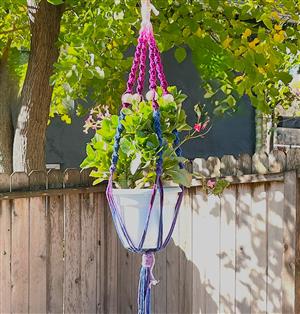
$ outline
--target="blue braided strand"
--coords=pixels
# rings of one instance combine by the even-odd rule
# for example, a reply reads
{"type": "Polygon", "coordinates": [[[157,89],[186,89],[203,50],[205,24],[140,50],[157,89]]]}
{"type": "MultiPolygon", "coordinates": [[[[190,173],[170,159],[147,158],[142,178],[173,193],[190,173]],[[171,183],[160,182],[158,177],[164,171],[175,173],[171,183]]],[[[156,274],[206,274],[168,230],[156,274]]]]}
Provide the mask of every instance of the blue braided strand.
{"type": "Polygon", "coordinates": [[[118,152],[120,147],[120,143],[121,135],[124,129],[124,127],[122,123],[122,120],[125,119],[125,114],[121,111],[119,116],[117,129],[116,132],[114,139],[113,154],[112,153],[111,166],[111,171],[114,171],[116,167],[117,162],[119,157],[118,152]]]}
{"type": "Polygon", "coordinates": [[[158,138],[159,146],[160,149],[158,153],[158,157],[157,161],[156,166],[157,175],[159,176],[162,174],[163,160],[163,150],[161,149],[163,146],[163,137],[161,128],[160,117],[160,113],[158,109],[157,109],[153,111],[154,130],[158,138]]]}
{"type": "MultiPolygon", "coordinates": [[[[175,138],[173,144],[176,148],[180,143],[179,133],[177,129],[175,129],[171,132],[175,135],[175,138]]],[[[175,151],[176,155],[179,157],[183,156],[182,155],[182,151],[181,147],[178,147],[175,151]]],[[[180,162],[179,165],[180,168],[182,169],[184,166],[182,162],[180,162]]]]}

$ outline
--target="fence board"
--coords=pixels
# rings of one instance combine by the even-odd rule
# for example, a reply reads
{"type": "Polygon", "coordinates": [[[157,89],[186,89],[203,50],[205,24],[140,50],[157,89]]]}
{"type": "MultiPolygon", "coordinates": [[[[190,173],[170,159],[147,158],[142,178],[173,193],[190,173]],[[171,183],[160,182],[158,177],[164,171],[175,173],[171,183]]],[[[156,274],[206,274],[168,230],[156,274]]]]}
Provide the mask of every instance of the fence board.
{"type": "Polygon", "coordinates": [[[105,277],[106,279],[106,259],[105,261],[106,255],[107,245],[105,237],[106,232],[105,228],[106,224],[105,197],[104,193],[96,193],[95,196],[96,202],[95,207],[96,205],[97,219],[97,243],[98,241],[97,250],[97,264],[96,268],[97,286],[97,313],[106,314],[105,294],[106,288],[105,286],[106,282],[105,277]]]}
{"type": "Polygon", "coordinates": [[[205,253],[206,257],[206,273],[205,284],[207,293],[206,306],[206,313],[218,313],[220,300],[219,296],[220,290],[219,282],[220,270],[220,208],[220,200],[218,196],[213,195],[209,195],[207,201],[205,208],[206,214],[205,218],[206,224],[206,237],[209,237],[209,243],[206,247],[205,253]]]}
{"type": "MultiPolygon", "coordinates": [[[[154,275],[160,282],[153,290],[153,313],[185,314],[234,313],[297,313],[295,291],[296,284],[295,264],[299,263],[295,255],[297,233],[296,222],[299,217],[296,212],[298,188],[296,170],[282,175],[238,176],[230,187],[226,189],[221,197],[205,195],[200,187],[194,187],[186,192],[173,238],[167,249],[157,254],[154,275]]],[[[31,313],[137,313],[137,287],[141,256],[127,252],[118,240],[103,189],[74,189],[79,181],[78,171],[70,169],[65,174],[63,189],[61,179],[52,172],[48,191],[27,191],[23,185],[28,183],[27,177],[17,173],[12,176],[13,190],[21,188],[23,195],[7,192],[0,202],[0,313],[31,313]],[[51,193],[51,187],[56,188],[56,194],[51,193]],[[5,196],[12,200],[2,200],[5,196]]],[[[29,182],[38,177],[31,174],[29,182]]],[[[82,173],[81,184],[87,179],[82,173]]],[[[282,168],[275,168],[271,170],[276,172],[282,168]]],[[[222,174],[227,169],[223,165],[222,174]]]]}
{"type": "Polygon", "coordinates": [[[10,266],[11,258],[11,202],[3,199],[0,203],[0,313],[10,313],[11,311],[11,264],[10,266]]]}
{"type": "MultiPolygon", "coordinates": [[[[167,313],[167,298],[166,294],[167,288],[167,250],[165,249],[157,254],[156,255],[156,262],[154,270],[154,275],[157,280],[159,280],[159,284],[154,287],[153,288],[153,313],[158,314],[162,314],[167,313]]],[[[134,312],[135,314],[136,312],[136,308],[134,312]]]]}
{"type": "Polygon", "coordinates": [[[223,194],[221,197],[221,207],[220,240],[220,257],[221,261],[220,278],[220,313],[234,313],[235,309],[235,258],[236,236],[235,232],[236,228],[236,186],[230,186],[223,194]]]}
{"type": "Polygon", "coordinates": [[[251,184],[244,184],[237,187],[237,204],[236,211],[237,209],[236,243],[236,283],[235,310],[237,314],[241,313],[242,314],[251,312],[251,292],[250,267],[250,260],[252,252],[251,247],[251,228],[252,224],[251,209],[251,184]]]}
{"type": "Polygon", "coordinates": [[[63,313],[63,292],[64,270],[64,254],[63,250],[64,240],[64,210],[63,195],[58,195],[56,196],[51,196],[48,200],[48,236],[47,240],[49,247],[48,252],[47,275],[47,309],[48,313],[63,313]]]}
{"type": "Polygon", "coordinates": [[[34,197],[29,200],[30,204],[30,233],[29,272],[30,276],[29,289],[29,313],[46,313],[47,309],[46,296],[46,251],[47,247],[46,230],[47,225],[46,216],[46,201],[44,197],[34,197]]]}
{"type": "Polygon", "coordinates": [[[179,313],[179,286],[178,281],[179,269],[179,232],[178,221],[177,222],[173,234],[172,238],[169,244],[166,249],[167,253],[167,267],[166,271],[167,281],[167,289],[166,293],[167,301],[167,313],[172,313],[176,314],[179,313]]]}
{"type": "Polygon", "coordinates": [[[179,230],[179,284],[179,313],[191,313],[192,309],[192,266],[191,262],[192,256],[192,230],[191,225],[192,219],[191,196],[192,190],[185,190],[184,197],[180,211],[178,224],[179,230]]]}
{"type": "Polygon", "coordinates": [[[104,274],[107,278],[107,284],[105,288],[106,289],[105,296],[105,301],[107,304],[107,314],[113,314],[117,313],[118,309],[118,278],[119,274],[117,270],[118,268],[118,240],[111,215],[108,208],[108,205],[106,205],[106,213],[107,217],[106,224],[107,228],[106,231],[106,237],[105,241],[107,242],[107,249],[104,253],[106,257],[107,268],[104,274]]]}
{"type": "Polygon", "coordinates": [[[95,274],[96,272],[96,254],[97,249],[96,224],[96,216],[95,199],[93,193],[83,194],[81,198],[81,287],[82,309],[82,313],[96,313],[97,300],[96,293],[97,293],[96,286],[97,286],[95,274]]]}
{"type": "Polygon", "coordinates": [[[17,199],[13,201],[12,224],[12,246],[11,269],[12,288],[11,303],[11,309],[13,313],[27,313],[29,309],[29,199],[21,198],[23,199],[17,199]]]}
{"type": "Polygon", "coordinates": [[[81,217],[80,194],[75,194],[73,195],[66,195],[65,199],[65,263],[64,306],[65,313],[82,313],[81,282],[81,223],[80,219],[81,217]]]}
{"type": "Polygon", "coordinates": [[[294,282],[295,274],[295,246],[296,242],[295,233],[296,216],[297,196],[298,191],[297,190],[297,175],[296,171],[290,171],[285,173],[285,177],[284,182],[285,185],[284,190],[284,198],[283,217],[284,221],[283,228],[283,241],[284,245],[283,256],[283,266],[282,270],[283,288],[283,305],[282,309],[283,313],[295,313],[295,280],[294,282]]]}
{"type": "Polygon", "coordinates": [[[269,184],[267,192],[268,214],[267,228],[268,244],[268,275],[267,298],[267,313],[280,313],[282,308],[282,282],[281,278],[282,262],[282,250],[283,228],[283,210],[284,192],[283,188],[284,186],[282,182],[274,182],[269,184]]]}
{"type": "MultiPolygon", "coordinates": [[[[133,272],[132,258],[131,254],[125,249],[120,241],[118,241],[118,281],[118,313],[122,313],[126,314],[128,313],[132,313],[133,307],[133,302],[135,299],[132,292],[133,283],[132,270],[133,272]]],[[[134,271],[139,272],[139,267],[134,271]]]]}
{"type": "Polygon", "coordinates": [[[193,237],[192,244],[193,255],[192,259],[193,263],[193,309],[192,313],[198,314],[197,313],[202,314],[206,312],[206,305],[207,293],[205,285],[205,281],[206,277],[205,272],[205,264],[206,256],[205,251],[207,246],[206,223],[204,218],[206,211],[204,205],[207,201],[207,197],[199,187],[194,189],[193,201],[192,205],[193,209],[192,224],[193,237]]]}
{"type": "Polygon", "coordinates": [[[250,273],[251,285],[251,311],[254,313],[265,313],[267,301],[266,293],[267,283],[266,275],[267,271],[267,235],[266,231],[267,221],[267,207],[265,186],[264,184],[260,184],[253,187],[252,205],[251,210],[252,221],[251,232],[252,230],[251,239],[252,251],[250,255],[251,263],[250,273]]]}

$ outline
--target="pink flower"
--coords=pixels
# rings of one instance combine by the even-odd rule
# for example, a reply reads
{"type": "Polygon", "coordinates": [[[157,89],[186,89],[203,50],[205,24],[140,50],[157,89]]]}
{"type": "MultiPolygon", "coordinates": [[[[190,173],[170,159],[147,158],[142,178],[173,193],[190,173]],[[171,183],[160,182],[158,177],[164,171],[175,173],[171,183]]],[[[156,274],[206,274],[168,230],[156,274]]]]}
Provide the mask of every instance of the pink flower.
{"type": "Polygon", "coordinates": [[[216,185],[216,181],[211,179],[210,178],[207,182],[207,186],[211,189],[213,189],[216,185]]]}
{"type": "Polygon", "coordinates": [[[194,129],[196,132],[200,132],[202,128],[202,124],[201,123],[197,123],[194,125],[194,129]]]}

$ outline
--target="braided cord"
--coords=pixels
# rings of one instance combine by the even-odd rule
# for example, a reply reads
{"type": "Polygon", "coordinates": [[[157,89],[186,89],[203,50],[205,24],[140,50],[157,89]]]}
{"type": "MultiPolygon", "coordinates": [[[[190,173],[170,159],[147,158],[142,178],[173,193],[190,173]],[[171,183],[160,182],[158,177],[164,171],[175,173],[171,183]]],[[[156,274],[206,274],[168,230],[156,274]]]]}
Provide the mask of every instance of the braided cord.
{"type": "Polygon", "coordinates": [[[155,40],[152,33],[151,33],[149,37],[149,52],[150,68],[149,72],[150,76],[149,82],[150,82],[149,88],[154,92],[153,95],[152,105],[153,109],[153,117],[154,129],[158,139],[159,145],[158,158],[156,164],[156,172],[158,177],[160,177],[162,173],[163,163],[163,137],[161,127],[160,115],[159,106],[156,99],[155,98],[156,89],[157,87],[156,82],[156,78],[157,70],[156,72],[155,51],[155,40]]]}
{"type": "Polygon", "coordinates": [[[168,93],[167,88],[168,88],[168,84],[165,76],[162,63],[161,58],[156,42],[154,38],[153,37],[154,44],[154,48],[155,50],[154,55],[158,77],[160,81],[162,89],[163,89],[163,93],[166,94],[168,93]]]}
{"type": "Polygon", "coordinates": [[[127,85],[126,93],[132,93],[133,91],[133,89],[136,79],[137,72],[139,65],[141,53],[142,48],[145,41],[144,37],[144,33],[141,33],[138,39],[138,43],[136,49],[134,57],[133,62],[130,73],[128,78],[127,85]]]}
{"type": "Polygon", "coordinates": [[[139,75],[137,81],[137,88],[136,90],[139,95],[142,95],[143,90],[144,86],[145,77],[146,69],[147,48],[148,44],[146,36],[143,39],[143,40],[141,48],[140,60],[139,69],[139,75]]]}

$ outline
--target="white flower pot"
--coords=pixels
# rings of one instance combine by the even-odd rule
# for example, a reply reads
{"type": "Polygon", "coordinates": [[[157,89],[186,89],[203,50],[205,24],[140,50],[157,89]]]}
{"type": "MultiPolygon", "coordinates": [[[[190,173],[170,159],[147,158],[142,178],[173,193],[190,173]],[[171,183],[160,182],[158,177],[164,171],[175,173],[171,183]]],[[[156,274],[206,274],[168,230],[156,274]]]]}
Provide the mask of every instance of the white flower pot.
{"type": "MultiPolygon", "coordinates": [[[[113,189],[113,195],[119,211],[129,236],[131,239],[135,247],[138,247],[144,230],[149,209],[152,190],[150,189],[113,189]]],[[[179,193],[182,191],[180,187],[168,187],[164,189],[163,218],[163,243],[168,235],[174,218],[175,208],[179,193]]],[[[159,231],[160,205],[160,194],[158,189],[157,191],[150,218],[149,225],[143,247],[143,251],[157,248],[157,243],[159,231]]],[[[129,247],[118,222],[116,226],[120,239],[127,250],[129,247]]]]}

